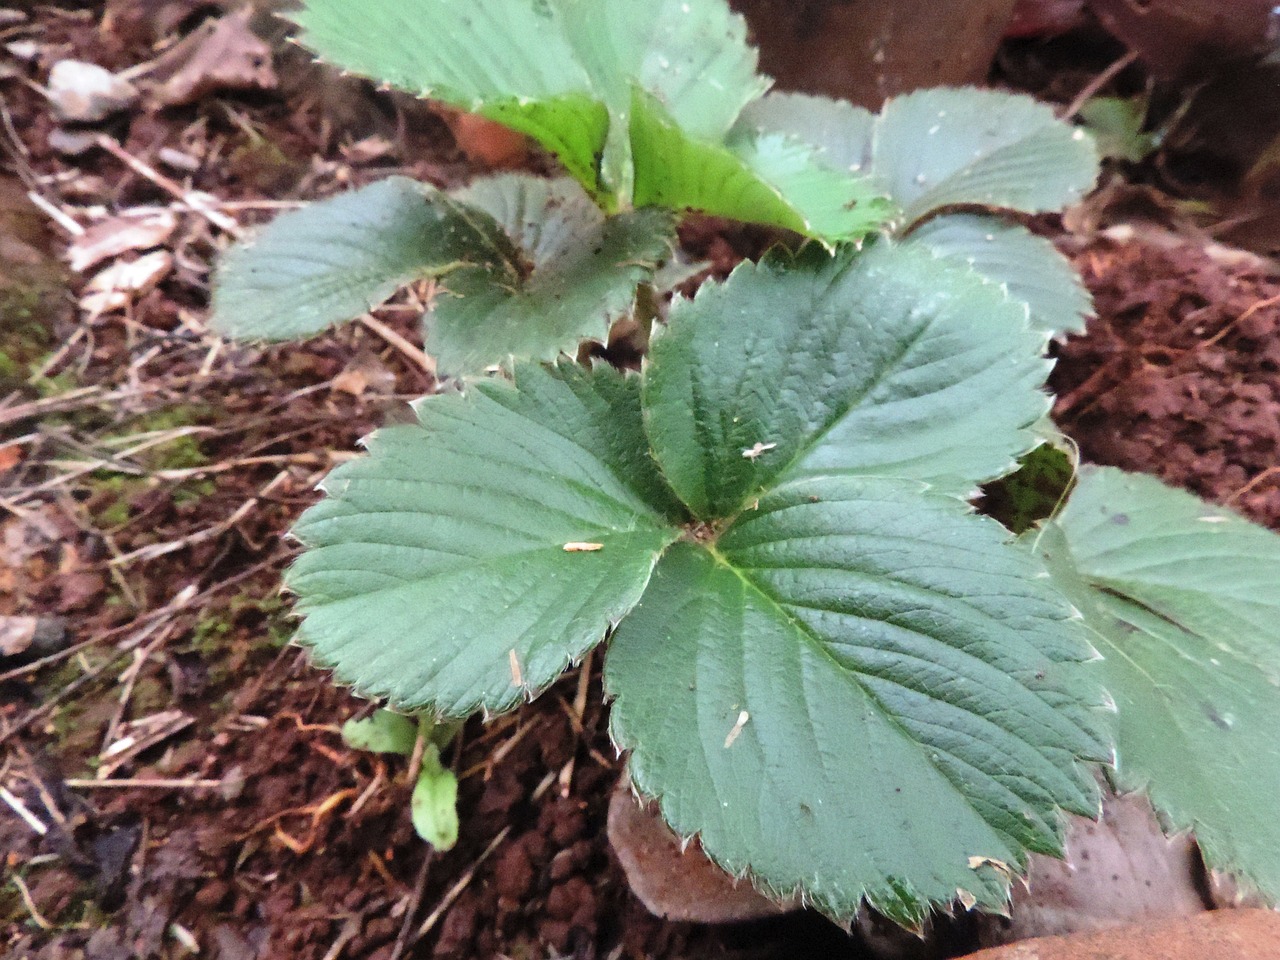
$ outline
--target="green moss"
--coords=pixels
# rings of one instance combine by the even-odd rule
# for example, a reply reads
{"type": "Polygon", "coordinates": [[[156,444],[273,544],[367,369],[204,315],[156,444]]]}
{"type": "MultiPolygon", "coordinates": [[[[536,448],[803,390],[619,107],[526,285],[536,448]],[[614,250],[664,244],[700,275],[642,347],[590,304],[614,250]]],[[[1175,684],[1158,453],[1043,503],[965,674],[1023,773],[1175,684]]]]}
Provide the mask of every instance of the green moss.
{"type": "Polygon", "coordinates": [[[40,377],[33,381],[32,385],[41,397],[47,397],[56,396],[70,391],[78,386],[77,380],[71,372],[64,372],[51,377],[40,377]]]}
{"type": "Polygon", "coordinates": [[[183,482],[177,486],[173,492],[173,499],[176,505],[182,505],[198,502],[216,493],[216,485],[212,480],[204,479],[183,482]]]}

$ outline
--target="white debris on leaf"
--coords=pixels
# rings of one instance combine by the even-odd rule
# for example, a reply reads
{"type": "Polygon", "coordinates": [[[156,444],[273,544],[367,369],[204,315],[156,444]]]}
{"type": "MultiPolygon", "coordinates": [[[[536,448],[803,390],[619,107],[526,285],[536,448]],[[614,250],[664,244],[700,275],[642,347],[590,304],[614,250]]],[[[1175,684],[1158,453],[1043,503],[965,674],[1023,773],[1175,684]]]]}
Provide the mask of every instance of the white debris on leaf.
{"type": "Polygon", "coordinates": [[[130,82],[95,64],[73,60],[63,60],[54,64],[50,72],[47,92],[55,112],[62,121],[76,123],[96,123],[133,106],[138,98],[138,91],[130,82]]]}

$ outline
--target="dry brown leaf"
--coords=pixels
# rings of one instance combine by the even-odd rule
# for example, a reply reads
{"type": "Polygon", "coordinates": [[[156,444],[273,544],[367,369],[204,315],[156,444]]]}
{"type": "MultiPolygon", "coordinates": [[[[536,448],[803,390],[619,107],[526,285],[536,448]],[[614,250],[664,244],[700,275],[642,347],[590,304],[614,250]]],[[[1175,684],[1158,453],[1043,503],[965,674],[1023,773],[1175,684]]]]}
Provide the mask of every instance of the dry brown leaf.
{"type": "Polygon", "coordinates": [[[169,210],[155,210],[128,213],[102,221],[90,227],[70,244],[67,253],[68,262],[74,271],[83,272],[105,260],[133,251],[145,251],[162,245],[168,241],[177,228],[177,216],[169,210]]]}
{"type": "Polygon", "coordinates": [[[172,272],[174,265],[173,255],[161,249],[131,261],[118,261],[97,274],[90,280],[80,301],[81,308],[92,315],[125,308],[149,291],[172,272]]]}
{"type": "Polygon", "coordinates": [[[160,106],[174,106],[194,103],[215,92],[276,89],[278,82],[273,66],[271,47],[249,29],[250,7],[241,11],[203,24],[155,61],[148,72],[149,79],[154,85],[149,96],[160,106]]]}

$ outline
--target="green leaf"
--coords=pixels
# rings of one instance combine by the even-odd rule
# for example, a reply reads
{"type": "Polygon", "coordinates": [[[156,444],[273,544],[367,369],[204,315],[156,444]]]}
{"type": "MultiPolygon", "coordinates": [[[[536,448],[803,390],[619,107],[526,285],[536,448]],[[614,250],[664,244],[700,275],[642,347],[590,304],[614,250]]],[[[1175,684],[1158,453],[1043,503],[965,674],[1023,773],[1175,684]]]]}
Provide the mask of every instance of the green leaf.
{"type": "Polygon", "coordinates": [[[863,178],[830,169],[818,160],[812,147],[786,136],[738,131],[723,143],[697,141],[686,136],[655,101],[636,102],[632,132],[636,170],[635,203],[681,210],[690,209],[714,215],[777,226],[830,242],[858,240],[885,221],[892,211],[863,178]]]}
{"type": "Polygon", "coordinates": [[[408,755],[413,752],[418,732],[418,723],[408,717],[381,708],[364,719],[351,719],[345,722],[342,728],[342,737],[347,746],[353,749],[381,753],[390,753],[408,755]]]}
{"type": "Polygon", "coordinates": [[[433,742],[424,750],[420,772],[411,797],[411,817],[416,833],[438,851],[447,851],[456,844],[459,832],[459,820],[457,810],[457,795],[458,783],[455,774],[441,764],[437,747],[433,742]]]}
{"type": "Polygon", "coordinates": [[[1058,120],[1051,107],[1026,96],[971,89],[933,89],[914,92],[889,100],[879,118],[874,139],[873,168],[876,179],[887,187],[890,196],[905,208],[904,225],[910,225],[932,210],[955,205],[976,205],[1033,212],[1057,210],[1076,202],[1092,187],[1098,172],[1097,151],[1085,131],[1058,120]]]}
{"type": "Polygon", "coordinates": [[[654,338],[645,388],[647,426],[654,453],[673,488],[696,515],[707,520],[734,516],[771,484],[798,477],[831,474],[889,475],[928,481],[941,491],[967,497],[979,483],[1014,468],[1015,458],[1037,443],[1032,428],[1049,407],[1041,388],[1049,368],[1040,355],[1045,338],[1027,327],[1024,310],[966,269],[951,268],[923,250],[883,244],[858,257],[848,253],[832,258],[813,248],[794,264],[781,258],[740,266],[722,286],[705,285],[694,300],[675,304],[667,330],[654,338]]]}
{"type": "Polygon", "coordinates": [[[464,395],[433,396],[418,403],[418,424],[385,428],[368,438],[369,456],[340,467],[325,480],[326,499],[303,515],[293,531],[308,548],[286,576],[305,620],[299,637],[340,680],[407,710],[429,707],[445,717],[506,709],[546,687],[572,662],[582,657],[638,599],[660,552],[679,534],[666,510],[673,501],[645,455],[637,381],[603,369],[590,372],[566,363],[557,368],[520,366],[514,384],[482,381],[464,395]]]}
{"type": "Polygon", "coordinates": [[[562,351],[572,351],[583,338],[605,339],[611,322],[630,311],[638,284],[652,278],[656,264],[670,255],[675,226],[669,213],[658,210],[641,210],[606,218],[591,198],[571,179],[548,180],[525,175],[508,175],[482,180],[457,195],[458,203],[486,213],[503,233],[498,243],[512,250],[508,257],[488,264],[456,269],[442,280],[442,292],[427,317],[427,348],[436,356],[441,369],[450,373],[473,373],[513,357],[551,360],[562,351]]]}
{"type": "Polygon", "coordinates": [[[749,105],[743,112],[737,128],[793,136],[819,149],[819,159],[833,170],[871,174],[872,185],[906,210],[898,225],[904,230],[940,207],[973,205],[1030,212],[1056,210],[1075,202],[1094,184],[1098,169],[1097,154],[1085,132],[1057,119],[1050,107],[1025,96],[969,88],[923,90],[890,99],[878,117],[844,102],[816,96],[772,93],[749,105]]]}
{"type": "Polygon", "coordinates": [[[1004,223],[992,217],[966,214],[933,217],[913,231],[906,242],[925,246],[943,259],[967,264],[981,276],[1002,287],[1013,300],[1026,305],[1032,325],[1055,335],[1070,332],[1084,332],[1084,318],[1093,312],[1091,296],[1071,264],[1049,240],[1035,235],[1020,225],[1004,223]]]}
{"type": "Polygon", "coordinates": [[[1128,99],[1115,97],[1093,97],[1080,108],[1079,115],[1085,127],[1094,137],[1102,156],[1139,163],[1159,146],[1157,134],[1143,131],[1149,107],[1147,96],[1128,99]]]}
{"type": "Polygon", "coordinates": [[[798,892],[835,918],[851,918],[863,897],[894,920],[918,926],[930,906],[970,894],[983,906],[1000,910],[1007,897],[1008,873],[1024,864],[1024,849],[1057,853],[1060,843],[1059,807],[1096,816],[1095,782],[1075,760],[1107,754],[1090,707],[1102,698],[1081,662],[1091,655],[1064,601],[1038,576],[1039,566],[1006,543],[1003,528],[908,480],[824,476],[785,484],[762,497],[708,549],[684,542],[668,550],[640,604],[616,630],[605,667],[615,741],[631,751],[630,772],[641,793],[659,797],[663,815],[681,835],[697,834],[711,858],[778,895],[798,892]]]}
{"type": "Polygon", "coordinates": [[[1275,815],[1280,779],[1280,536],[1151,478],[1107,468],[1082,468],[1079,483],[1061,517],[1032,540],[1048,559],[1057,584],[1079,606],[1103,656],[1104,680],[1119,709],[1114,780],[1121,791],[1145,789],[1170,830],[1192,830],[1209,866],[1236,873],[1275,902],[1280,901],[1280,822],[1275,815]]]}
{"type": "Polygon", "coordinates": [[[782,134],[794,137],[819,149],[819,160],[829,168],[855,173],[864,173],[870,168],[872,145],[877,115],[847,101],[800,93],[771,92],[747,105],[740,116],[736,126],[739,131],[760,134],[782,134]]]}
{"type": "Polygon", "coordinates": [[[603,180],[626,190],[636,177],[631,152],[632,113],[639,90],[663,104],[675,124],[691,139],[713,142],[723,139],[744,105],[765,91],[769,80],[756,74],[757,52],[746,43],[746,23],[721,0],[650,0],[644,3],[600,3],[596,0],[558,0],[568,35],[578,57],[609,110],[612,119],[602,163],[603,180]]]}
{"type": "Polygon", "coordinates": [[[548,3],[523,3],[512,0],[479,0],[465,5],[439,0],[407,4],[399,0],[369,0],[356,5],[344,0],[308,0],[303,10],[293,15],[301,30],[298,40],[337,67],[413,93],[481,114],[535,138],[559,157],[567,169],[589,189],[597,189],[598,155],[603,149],[610,118],[567,40],[560,18],[548,3]]]}
{"type": "Polygon", "coordinates": [[[281,339],[309,336],[370,310],[410,281],[445,272],[463,263],[492,264],[512,255],[492,223],[424,184],[402,177],[393,177],[277,217],[250,242],[238,244],[223,257],[215,284],[211,324],[216,331],[230,337],[281,339]]]}
{"type": "Polygon", "coordinates": [[[982,513],[998,520],[1015,534],[1021,534],[1054,515],[1066,501],[1067,493],[1075,477],[1076,458],[1053,441],[1043,443],[1021,458],[1018,470],[986,486],[983,491],[982,513]]]}
{"type": "Polygon", "coordinates": [[[720,0],[658,0],[652,3],[602,5],[592,0],[477,0],[463,5],[445,0],[422,0],[410,7],[397,0],[375,0],[355,6],[345,0],[310,0],[297,19],[303,30],[300,40],[340,67],[499,120],[540,140],[591,191],[628,198],[631,182],[629,132],[632,91],[635,86],[660,99],[682,128],[695,138],[718,139],[728,130],[743,105],[763,91],[766,81],[755,73],[756,54],[745,42],[745,23],[720,0]]]}

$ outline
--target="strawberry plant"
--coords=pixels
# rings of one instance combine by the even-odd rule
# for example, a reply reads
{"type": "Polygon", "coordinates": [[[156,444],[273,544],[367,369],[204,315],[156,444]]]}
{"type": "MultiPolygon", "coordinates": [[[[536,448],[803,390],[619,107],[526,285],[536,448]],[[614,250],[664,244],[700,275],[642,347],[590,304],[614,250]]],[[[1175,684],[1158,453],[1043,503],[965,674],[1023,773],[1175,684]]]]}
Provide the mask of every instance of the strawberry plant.
{"type": "Polygon", "coordinates": [[[1151,481],[1108,470],[1081,470],[1068,506],[1020,536],[967,503],[1049,437],[1045,347],[1051,335],[1078,328],[1089,301],[1066,261],[1006,213],[1061,209],[1091,185],[1097,163],[1089,140],[1028,98],[968,90],[923,91],[891,101],[879,115],[822,98],[766,94],[741,24],[719,0],[624,5],[572,0],[479,0],[475,3],[312,0],[299,18],[303,41],[340,66],[499,120],[538,139],[566,169],[557,181],[503,175],[449,193],[397,178],[285,215],[225,259],[213,305],[218,328],[251,338],[307,335],[369,307],[413,279],[436,277],[443,292],[425,320],[428,345],[449,373],[505,368],[415,403],[416,422],[376,431],[363,458],[336,469],[294,531],[306,548],[286,577],[303,619],[298,638],[342,681],[403,711],[450,719],[517,708],[602,643],[613,734],[636,788],[728,870],[847,919],[863,900],[906,925],[949,901],[1000,910],[1029,851],[1060,853],[1063,812],[1097,814],[1096,762],[1120,789],[1145,788],[1171,828],[1196,830],[1210,864],[1233,870],[1271,897],[1280,896],[1280,831],[1265,806],[1280,789],[1280,750],[1268,734],[1280,712],[1276,536],[1151,481]],[[689,208],[771,224],[808,237],[674,303],[638,375],[560,357],[631,311],[669,250],[676,216],[689,208]]]}

